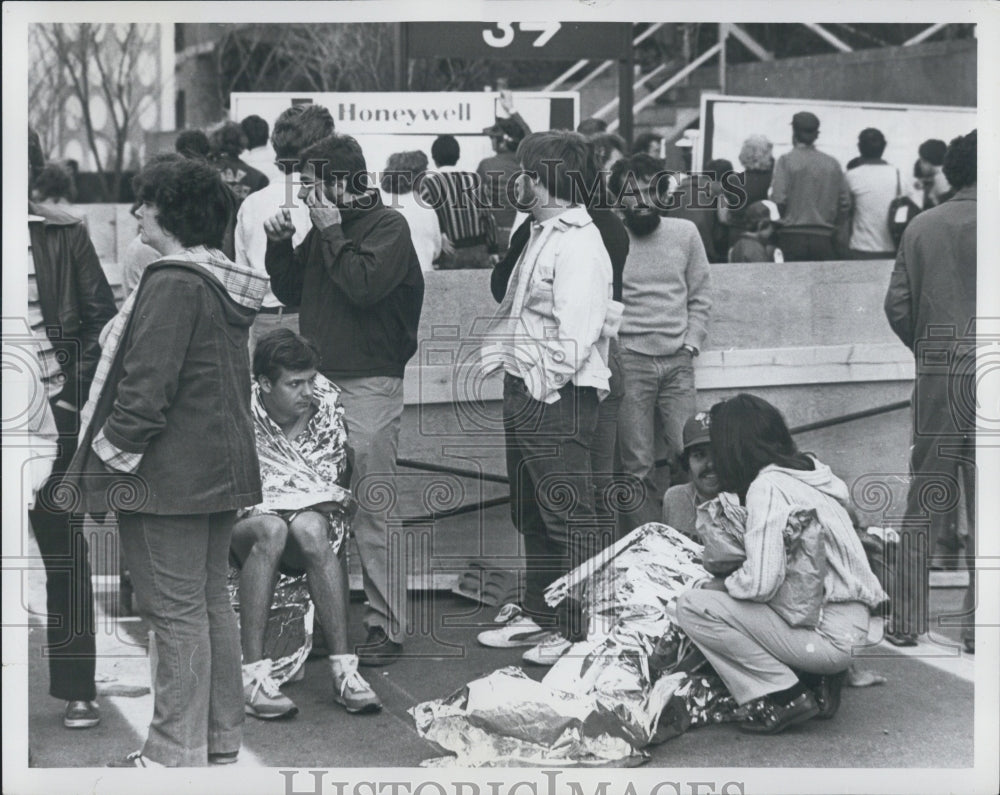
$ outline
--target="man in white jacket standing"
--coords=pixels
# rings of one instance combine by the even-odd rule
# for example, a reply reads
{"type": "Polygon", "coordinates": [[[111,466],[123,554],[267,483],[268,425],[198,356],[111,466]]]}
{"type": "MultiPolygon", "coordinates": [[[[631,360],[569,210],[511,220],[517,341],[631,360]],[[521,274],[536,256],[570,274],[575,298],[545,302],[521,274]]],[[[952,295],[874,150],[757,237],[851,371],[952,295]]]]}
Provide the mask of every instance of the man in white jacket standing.
{"type": "Polygon", "coordinates": [[[533,220],[531,236],[514,269],[482,355],[488,371],[504,369],[503,413],[513,522],[525,540],[526,590],[521,605],[505,605],[497,619],[504,627],[479,634],[479,642],[492,647],[532,646],[523,657],[528,662],[550,666],[568,647],[576,628],[565,614],[558,616],[544,601],[544,590],[552,581],[589,559],[613,539],[603,537],[596,520],[589,453],[600,401],[608,392],[607,346],[621,316],[621,304],[612,300],[612,268],[600,234],[578,197],[578,175],[589,173],[587,141],[578,133],[554,132],[531,134],[518,147],[518,157],[527,174],[521,176],[519,202],[530,205],[533,220]]]}

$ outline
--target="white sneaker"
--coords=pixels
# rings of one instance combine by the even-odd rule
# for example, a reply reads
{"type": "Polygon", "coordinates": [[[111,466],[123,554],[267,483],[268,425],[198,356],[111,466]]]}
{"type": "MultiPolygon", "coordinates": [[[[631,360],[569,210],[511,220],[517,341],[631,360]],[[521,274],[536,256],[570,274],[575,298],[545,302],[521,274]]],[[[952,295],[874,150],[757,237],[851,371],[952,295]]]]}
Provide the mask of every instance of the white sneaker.
{"type": "Polygon", "coordinates": [[[529,617],[523,615],[521,608],[514,604],[508,604],[503,606],[494,620],[495,623],[502,624],[502,628],[484,631],[477,636],[478,642],[482,645],[494,648],[512,648],[535,645],[548,633],[529,617]]]}
{"type": "Polygon", "coordinates": [[[359,662],[357,655],[348,654],[330,656],[335,702],[345,707],[348,713],[363,713],[376,712],[382,709],[381,701],[370,685],[357,671],[359,662]]]}
{"type": "Polygon", "coordinates": [[[548,632],[544,638],[535,646],[524,653],[521,658],[526,662],[537,665],[548,666],[553,666],[573,644],[558,632],[548,632]]]}
{"type": "Polygon", "coordinates": [[[294,716],[298,711],[296,705],[281,692],[276,682],[271,676],[272,662],[269,658],[242,665],[245,703],[245,713],[257,718],[267,720],[294,716]]]}

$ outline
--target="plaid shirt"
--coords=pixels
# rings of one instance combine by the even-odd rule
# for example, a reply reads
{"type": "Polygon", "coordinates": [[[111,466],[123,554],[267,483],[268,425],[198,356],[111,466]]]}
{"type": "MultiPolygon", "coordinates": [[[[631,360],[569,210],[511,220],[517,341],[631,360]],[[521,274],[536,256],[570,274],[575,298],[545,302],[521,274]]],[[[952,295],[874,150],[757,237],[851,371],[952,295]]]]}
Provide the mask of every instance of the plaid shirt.
{"type": "MultiPolygon", "coordinates": [[[[232,262],[220,251],[202,246],[197,246],[172,255],[165,259],[186,261],[198,265],[220,281],[232,299],[241,305],[255,310],[259,308],[269,286],[267,277],[232,262]]],[[[87,402],[81,414],[80,438],[84,438],[119,347],[132,310],[142,289],[141,285],[129,295],[118,314],[110,321],[101,334],[102,352],[87,402]]],[[[92,449],[111,469],[127,472],[136,472],[141,462],[143,454],[124,452],[106,439],[102,429],[93,436],[92,449]]]]}

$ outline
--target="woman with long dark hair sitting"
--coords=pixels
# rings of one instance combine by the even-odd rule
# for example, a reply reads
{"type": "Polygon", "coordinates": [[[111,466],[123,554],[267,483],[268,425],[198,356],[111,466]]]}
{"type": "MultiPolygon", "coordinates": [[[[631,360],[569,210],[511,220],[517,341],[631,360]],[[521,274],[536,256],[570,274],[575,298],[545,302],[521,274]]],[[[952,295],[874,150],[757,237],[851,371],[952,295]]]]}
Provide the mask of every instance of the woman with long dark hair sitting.
{"type": "Polygon", "coordinates": [[[767,401],[745,393],[714,405],[710,413],[710,442],[721,490],[735,493],[746,510],[745,562],[729,576],[683,594],[676,605],[679,624],[711,663],[740,705],[754,703],[740,729],[750,732],[772,734],[813,717],[832,717],[839,704],[839,696],[855,645],[863,645],[868,633],[870,610],[884,601],[885,595],[871,570],[846,508],[848,501],[848,488],[824,463],[798,450],[781,413],[767,401]],[[770,604],[786,579],[785,527],[791,510],[812,510],[821,528],[826,565],[819,622],[816,626],[792,626],[770,604]]]}

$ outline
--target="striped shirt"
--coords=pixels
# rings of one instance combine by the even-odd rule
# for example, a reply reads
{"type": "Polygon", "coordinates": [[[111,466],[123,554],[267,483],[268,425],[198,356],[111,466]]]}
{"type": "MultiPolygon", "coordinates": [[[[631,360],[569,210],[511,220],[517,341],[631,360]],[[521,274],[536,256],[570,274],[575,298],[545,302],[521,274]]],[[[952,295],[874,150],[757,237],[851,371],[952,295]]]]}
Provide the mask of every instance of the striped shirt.
{"type": "Polygon", "coordinates": [[[784,581],[786,556],[783,533],[790,511],[803,508],[816,510],[818,520],[824,529],[825,549],[828,568],[824,586],[825,603],[859,601],[870,607],[878,606],[886,597],[870,567],[860,541],[845,507],[848,501],[847,487],[826,465],[814,459],[815,470],[801,471],[770,465],[761,470],[747,492],[746,501],[747,520],[744,540],[747,559],[725,582],[728,593],[734,598],[762,602],[769,602],[784,581]]]}
{"type": "Polygon", "coordinates": [[[486,243],[493,251],[496,245],[495,230],[492,215],[483,208],[479,190],[479,176],[472,172],[460,171],[443,166],[439,172],[426,172],[418,179],[418,187],[422,200],[436,211],[442,233],[446,234],[456,248],[465,248],[486,243]]]}
{"type": "MultiPolygon", "coordinates": [[[[40,301],[35,269],[34,258],[29,236],[28,277],[28,319],[32,334],[38,343],[36,355],[39,365],[39,376],[49,401],[53,400],[61,393],[65,380],[57,357],[57,353],[48,335],[40,301]]],[[[44,219],[39,216],[31,215],[28,223],[42,223],[44,219]]]]}

